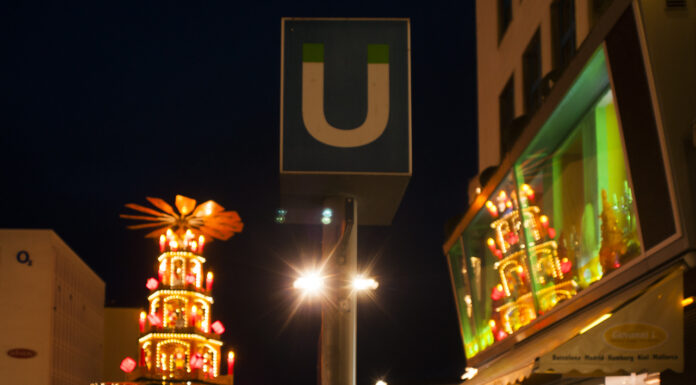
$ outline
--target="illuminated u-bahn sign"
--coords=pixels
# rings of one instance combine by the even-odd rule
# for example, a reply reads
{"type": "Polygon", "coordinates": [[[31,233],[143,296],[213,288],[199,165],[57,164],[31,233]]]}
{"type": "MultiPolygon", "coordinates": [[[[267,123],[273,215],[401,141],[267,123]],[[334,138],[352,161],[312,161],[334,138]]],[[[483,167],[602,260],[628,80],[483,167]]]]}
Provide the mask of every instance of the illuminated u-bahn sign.
{"type": "Polygon", "coordinates": [[[399,173],[410,174],[410,80],[408,19],[283,19],[282,65],[281,172],[399,173]]]}
{"type": "Polygon", "coordinates": [[[282,20],[281,71],[280,167],[282,204],[290,209],[288,217],[300,206],[316,207],[323,198],[335,195],[349,195],[357,199],[361,224],[389,224],[398,206],[411,175],[410,47],[409,19],[304,19],[286,18],[282,20]]]}

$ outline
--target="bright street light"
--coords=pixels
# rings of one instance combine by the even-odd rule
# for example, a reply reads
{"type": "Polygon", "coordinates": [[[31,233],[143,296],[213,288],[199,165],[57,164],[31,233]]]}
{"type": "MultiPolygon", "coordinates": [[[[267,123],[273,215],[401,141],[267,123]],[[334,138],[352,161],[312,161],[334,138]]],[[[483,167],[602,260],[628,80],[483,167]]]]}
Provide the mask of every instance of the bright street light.
{"type": "Polygon", "coordinates": [[[324,277],[321,276],[319,272],[315,271],[304,274],[294,282],[293,286],[297,289],[303,290],[307,294],[317,294],[323,289],[324,283],[324,277]]]}
{"type": "Polygon", "coordinates": [[[356,276],[353,280],[352,285],[353,289],[357,291],[363,291],[368,289],[373,290],[377,289],[379,285],[377,281],[372,278],[365,278],[362,276],[356,276]]]}
{"type": "Polygon", "coordinates": [[[465,369],[465,373],[461,376],[461,379],[466,381],[467,380],[472,379],[478,373],[478,369],[472,367],[468,367],[465,369]]]}

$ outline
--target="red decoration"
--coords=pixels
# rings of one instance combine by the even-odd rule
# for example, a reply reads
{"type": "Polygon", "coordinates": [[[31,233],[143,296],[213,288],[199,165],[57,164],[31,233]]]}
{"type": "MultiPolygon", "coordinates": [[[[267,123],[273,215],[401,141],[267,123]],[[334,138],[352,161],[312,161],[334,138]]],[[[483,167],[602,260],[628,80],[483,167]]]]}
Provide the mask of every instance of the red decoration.
{"type": "Polygon", "coordinates": [[[150,313],[147,318],[151,325],[156,326],[158,327],[162,325],[162,321],[158,315],[153,313],[150,313]]]}
{"type": "Polygon", "coordinates": [[[199,353],[197,353],[192,356],[190,361],[190,365],[192,369],[198,369],[202,367],[204,363],[204,359],[202,355],[199,353]]]}
{"type": "Polygon", "coordinates": [[[125,372],[128,373],[132,372],[135,369],[136,365],[136,361],[129,357],[127,357],[121,362],[120,367],[120,369],[125,372]]]}
{"type": "Polygon", "coordinates": [[[547,233],[550,239],[551,237],[552,239],[556,237],[556,232],[554,228],[550,227],[547,229],[547,233]]]}
{"type": "Polygon", "coordinates": [[[196,276],[193,274],[188,274],[185,276],[185,280],[187,284],[191,284],[191,285],[195,284],[196,280],[196,276]]]}
{"type": "Polygon", "coordinates": [[[211,326],[211,327],[216,334],[222,334],[225,330],[224,326],[223,325],[220,321],[215,321],[211,326]]]}
{"type": "Polygon", "coordinates": [[[139,319],[139,329],[142,334],[145,330],[145,326],[146,320],[147,317],[145,312],[141,312],[139,319]]]}
{"type": "Polygon", "coordinates": [[[149,290],[153,291],[158,288],[159,282],[154,278],[149,278],[147,281],[146,286],[149,290]]]}
{"type": "Polygon", "coordinates": [[[503,254],[501,250],[497,250],[497,248],[494,253],[495,255],[498,259],[502,259],[503,258],[503,254]]]}
{"type": "Polygon", "coordinates": [[[519,236],[518,236],[512,232],[510,232],[509,234],[508,232],[507,240],[510,245],[514,245],[518,243],[519,241],[519,236]]]}
{"type": "Polygon", "coordinates": [[[504,330],[500,329],[495,333],[495,337],[496,341],[499,341],[507,337],[508,335],[504,330]]]}

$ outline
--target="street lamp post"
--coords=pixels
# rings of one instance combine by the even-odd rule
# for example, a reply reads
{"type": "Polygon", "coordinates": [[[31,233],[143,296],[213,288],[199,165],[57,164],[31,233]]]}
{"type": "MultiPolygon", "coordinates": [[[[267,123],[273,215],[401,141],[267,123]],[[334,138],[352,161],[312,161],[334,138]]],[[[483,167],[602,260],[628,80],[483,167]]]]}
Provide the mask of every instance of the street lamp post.
{"type": "Polygon", "coordinates": [[[325,201],[326,208],[322,214],[323,231],[322,238],[322,259],[320,270],[306,273],[295,281],[294,287],[303,290],[305,294],[322,294],[322,323],[320,337],[319,366],[320,385],[355,385],[356,361],[356,316],[357,294],[361,291],[377,289],[378,283],[372,278],[357,274],[357,206],[354,198],[343,198],[335,197],[325,201]]]}
{"type": "Polygon", "coordinates": [[[353,198],[334,197],[325,200],[325,206],[333,211],[331,223],[323,225],[322,244],[322,264],[328,276],[336,277],[331,281],[326,300],[322,302],[322,327],[320,337],[319,368],[321,385],[355,385],[356,361],[356,307],[357,301],[350,284],[357,275],[357,204],[353,198]]]}

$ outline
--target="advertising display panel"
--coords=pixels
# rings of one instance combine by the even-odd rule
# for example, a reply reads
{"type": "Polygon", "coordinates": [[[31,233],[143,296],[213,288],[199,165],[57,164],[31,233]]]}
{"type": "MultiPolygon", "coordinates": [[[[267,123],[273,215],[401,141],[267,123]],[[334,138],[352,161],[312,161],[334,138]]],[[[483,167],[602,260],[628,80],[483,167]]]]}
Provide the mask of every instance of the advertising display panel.
{"type": "Polygon", "coordinates": [[[642,254],[639,226],[613,93],[610,88],[604,51],[600,49],[594,55],[541,130],[473,219],[448,250],[448,254],[467,358],[471,358],[514,333],[642,254]]]}

